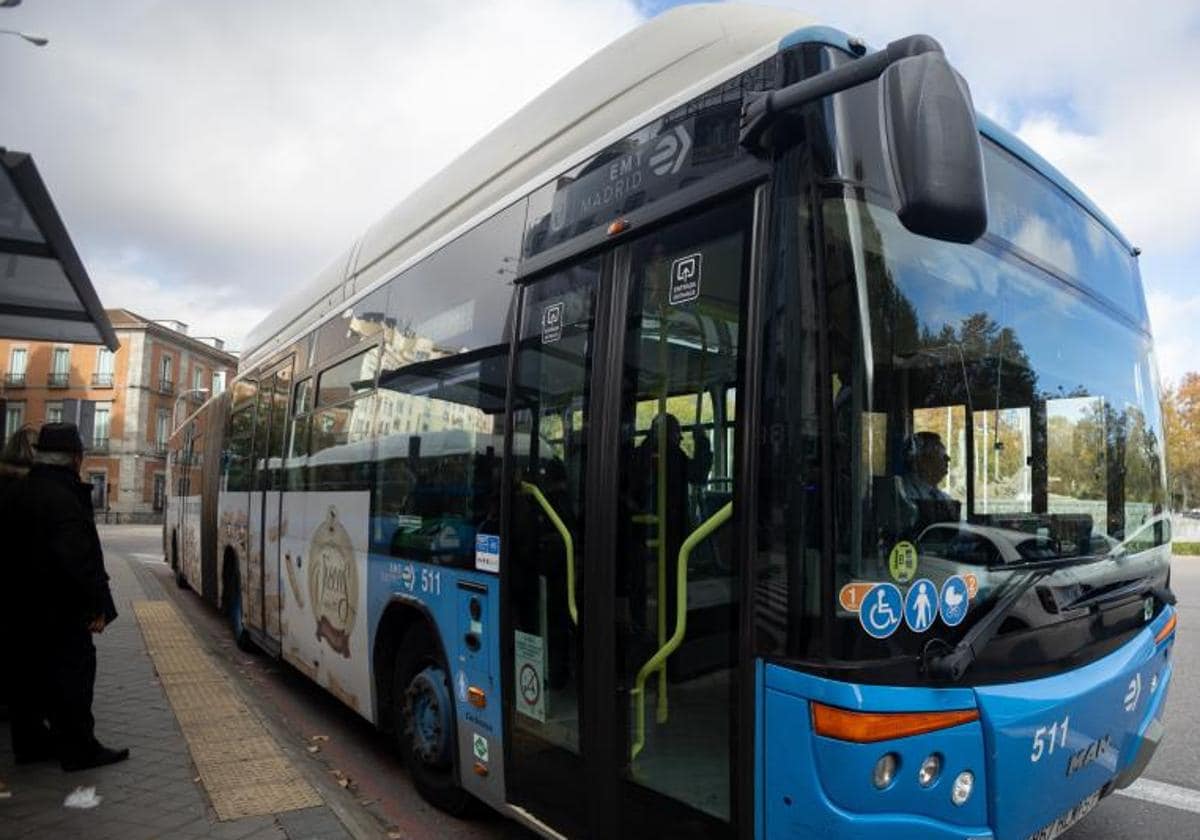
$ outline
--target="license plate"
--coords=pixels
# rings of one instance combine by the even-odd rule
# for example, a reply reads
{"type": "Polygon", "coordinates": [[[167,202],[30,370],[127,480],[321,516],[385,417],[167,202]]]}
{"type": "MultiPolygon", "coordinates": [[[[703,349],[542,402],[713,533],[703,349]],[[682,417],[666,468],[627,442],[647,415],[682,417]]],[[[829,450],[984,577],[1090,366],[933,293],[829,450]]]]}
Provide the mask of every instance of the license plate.
{"type": "Polygon", "coordinates": [[[1026,840],[1053,840],[1061,835],[1090,812],[1100,802],[1101,792],[1097,791],[1087,797],[1072,808],[1041,829],[1031,834],[1026,840]]]}

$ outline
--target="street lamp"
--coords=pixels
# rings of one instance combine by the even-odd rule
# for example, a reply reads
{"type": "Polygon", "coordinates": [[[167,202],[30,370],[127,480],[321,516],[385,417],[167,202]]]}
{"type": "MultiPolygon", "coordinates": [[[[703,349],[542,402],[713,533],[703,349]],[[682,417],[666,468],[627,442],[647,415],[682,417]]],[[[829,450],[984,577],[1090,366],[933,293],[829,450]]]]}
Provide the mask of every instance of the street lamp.
{"type": "Polygon", "coordinates": [[[194,394],[208,394],[210,389],[204,388],[193,388],[181,392],[176,398],[173,406],[172,415],[172,435],[178,430],[178,423],[177,419],[178,407],[182,400],[194,394]]]}
{"type": "Polygon", "coordinates": [[[10,34],[21,38],[26,41],[39,47],[46,46],[49,41],[46,37],[14,30],[6,29],[0,29],[0,34],[10,34]]]}

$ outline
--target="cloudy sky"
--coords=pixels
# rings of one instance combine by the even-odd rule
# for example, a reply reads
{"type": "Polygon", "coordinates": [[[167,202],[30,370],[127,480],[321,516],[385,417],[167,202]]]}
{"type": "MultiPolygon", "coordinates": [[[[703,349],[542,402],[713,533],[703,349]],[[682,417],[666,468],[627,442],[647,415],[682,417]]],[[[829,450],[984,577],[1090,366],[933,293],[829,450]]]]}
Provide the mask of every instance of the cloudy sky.
{"type": "MultiPolygon", "coordinates": [[[[599,47],[674,3],[657,0],[389,0],[341,2],[298,0],[26,0],[16,9],[0,9],[0,28],[38,32],[52,39],[42,50],[10,36],[0,37],[0,146],[32,152],[105,304],[190,323],[194,334],[222,335],[235,345],[288,289],[312,276],[352,242],[361,230],[489,129],[599,47]]],[[[1015,132],[1074,179],[1140,247],[1163,376],[1173,381],[1200,364],[1200,135],[1200,5],[1193,0],[965,3],[943,0],[794,0],[812,19],[861,35],[876,46],[915,31],[935,35],[970,82],[977,106],[1015,132]]]]}

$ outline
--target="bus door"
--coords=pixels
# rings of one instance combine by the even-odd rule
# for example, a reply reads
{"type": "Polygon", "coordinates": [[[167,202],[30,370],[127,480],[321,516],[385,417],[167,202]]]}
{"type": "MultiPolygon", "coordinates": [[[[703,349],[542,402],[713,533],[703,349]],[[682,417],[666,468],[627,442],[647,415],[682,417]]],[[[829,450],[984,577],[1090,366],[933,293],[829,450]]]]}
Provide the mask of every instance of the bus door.
{"type": "Polygon", "coordinates": [[[583,670],[583,653],[589,630],[582,614],[582,582],[585,576],[585,473],[592,406],[590,402],[599,280],[604,259],[593,258],[545,277],[524,290],[519,342],[512,389],[512,454],[510,472],[511,496],[506,578],[513,686],[507,729],[510,741],[506,775],[508,800],[571,835],[586,834],[589,795],[581,742],[585,695],[595,690],[583,670]]]}
{"type": "Polygon", "coordinates": [[[276,645],[280,643],[280,569],[281,499],[284,480],[283,459],[283,445],[292,374],[292,358],[260,376],[255,416],[248,537],[249,556],[246,606],[244,614],[246,623],[276,645]]]}
{"type": "Polygon", "coordinates": [[[620,396],[619,451],[608,454],[618,475],[619,499],[615,543],[616,595],[612,626],[616,633],[615,706],[626,719],[618,729],[621,831],[628,834],[720,836],[731,832],[739,665],[737,636],[740,584],[732,520],[735,476],[733,433],[739,386],[742,296],[749,275],[752,204],[749,196],[657,230],[629,245],[628,286],[620,396]]]}
{"type": "Polygon", "coordinates": [[[564,834],[592,836],[720,836],[731,833],[737,710],[739,575],[732,521],[734,481],[733,432],[740,376],[741,310],[749,263],[752,204],[748,197],[662,228],[600,256],[534,281],[524,289],[512,391],[511,501],[504,589],[509,608],[509,740],[505,777],[509,801],[564,834]]]}

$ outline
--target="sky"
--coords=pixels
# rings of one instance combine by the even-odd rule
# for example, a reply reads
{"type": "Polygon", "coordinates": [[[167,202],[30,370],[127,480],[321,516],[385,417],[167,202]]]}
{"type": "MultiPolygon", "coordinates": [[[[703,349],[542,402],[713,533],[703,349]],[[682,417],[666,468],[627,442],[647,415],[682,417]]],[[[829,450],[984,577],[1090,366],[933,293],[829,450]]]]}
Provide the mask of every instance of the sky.
{"type": "MultiPolygon", "coordinates": [[[[676,3],[653,0],[356,0],[339,3],[298,0],[24,0],[17,8],[0,8],[0,28],[35,32],[51,38],[44,49],[0,35],[0,146],[32,153],[105,306],[124,306],[149,317],[184,320],[194,335],[218,335],[234,346],[289,290],[311,278],[348,247],[366,227],[508,115],[605,44],[676,3]]],[[[969,82],[977,108],[1015,132],[1083,189],[1142,251],[1141,262],[1163,378],[1171,383],[1200,365],[1200,109],[1200,5],[1193,0],[1157,0],[1136,5],[1102,0],[963,2],[928,0],[805,0],[783,3],[878,46],[917,31],[935,36],[969,82]]]]}

